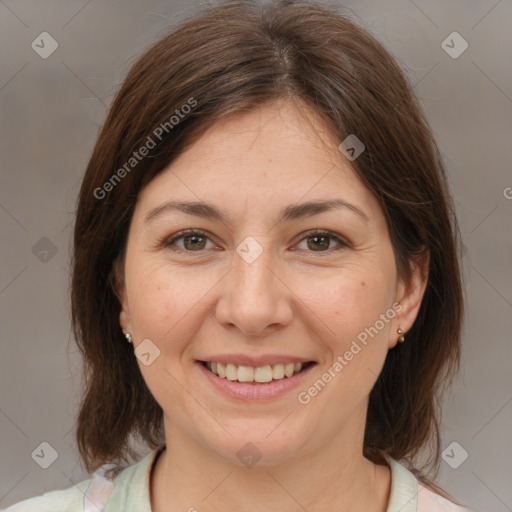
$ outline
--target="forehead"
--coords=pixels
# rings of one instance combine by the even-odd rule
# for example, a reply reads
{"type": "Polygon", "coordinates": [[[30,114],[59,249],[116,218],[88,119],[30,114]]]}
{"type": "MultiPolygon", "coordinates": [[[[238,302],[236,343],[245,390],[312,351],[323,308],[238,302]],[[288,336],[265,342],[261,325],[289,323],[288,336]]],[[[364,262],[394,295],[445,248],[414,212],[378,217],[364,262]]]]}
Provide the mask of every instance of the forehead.
{"type": "Polygon", "coordinates": [[[189,161],[210,161],[212,166],[225,164],[237,165],[241,171],[249,167],[243,163],[250,159],[252,164],[269,164],[273,163],[276,171],[300,174],[293,164],[303,163],[300,170],[313,160],[318,162],[318,168],[340,162],[343,158],[337,147],[338,143],[315,111],[305,104],[297,100],[278,100],[258,106],[248,111],[233,113],[219,121],[202,136],[188,151],[173,162],[175,168],[179,166],[178,159],[185,159],[189,161]]]}
{"type": "Polygon", "coordinates": [[[219,208],[266,209],[298,202],[322,199],[339,198],[358,204],[371,216],[380,209],[374,196],[362,183],[349,162],[338,149],[339,142],[328,130],[316,113],[303,104],[289,101],[280,101],[263,105],[246,112],[231,114],[213,126],[148,184],[139,196],[140,206],[145,211],[169,199],[196,201],[208,201],[217,200],[219,208]]]}

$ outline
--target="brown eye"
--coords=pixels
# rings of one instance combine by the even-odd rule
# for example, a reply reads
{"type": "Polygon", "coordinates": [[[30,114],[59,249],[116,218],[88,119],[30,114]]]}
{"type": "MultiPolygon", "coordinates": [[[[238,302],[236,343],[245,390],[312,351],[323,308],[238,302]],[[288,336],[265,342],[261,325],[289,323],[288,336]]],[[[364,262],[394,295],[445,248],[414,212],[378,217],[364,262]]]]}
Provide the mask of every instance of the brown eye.
{"type": "Polygon", "coordinates": [[[308,240],[313,242],[311,243],[308,242],[308,247],[316,251],[316,249],[328,249],[330,244],[329,239],[329,237],[325,236],[316,236],[316,235],[312,237],[308,237],[308,240]]]}
{"type": "Polygon", "coordinates": [[[187,252],[200,252],[204,249],[209,238],[203,231],[188,230],[180,233],[164,242],[164,246],[173,250],[179,250],[187,252]],[[183,246],[177,246],[176,242],[183,239],[183,246]]]}
{"type": "Polygon", "coordinates": [[[335,251],[343,248],[344,247],[348,247],[348,244],[343,241],[340,237],[330,232],[326,231],[315,231],[309,234],[300,241],[306,240],[308,252],[312,252],[321,253],[335,251]],[[337,247],[330,247],[332,239],[337,242],[337,247]]]}
{"type": "MultiPolygon", "coordinates": [[[[179,233],[171,238],[164,241],[162,245],[172,250],[186,252],[202,252],[207,249],[206,244],[211,240],[205,232],[197,230],[187,230],[179,233]],[[183,240],[181,247],[177,242],[183,240]]],[[[306,252],[325,253],[330,253],[341,249],[349,245],[336,234],[326,231],[316,230],[301,239],[301,243],[307,240],[306,252]],[[337,247],[331,247],[333,239],[337,243],[337,247]]]]}
{"type": "Polygon", "coordinates": [[[206,238],[198,235],[190,235],[188,236],[182,237],[184,241],[184,245],[187,250],[190,250],[203,249],[205,245],[205,242],[206,238]]]}

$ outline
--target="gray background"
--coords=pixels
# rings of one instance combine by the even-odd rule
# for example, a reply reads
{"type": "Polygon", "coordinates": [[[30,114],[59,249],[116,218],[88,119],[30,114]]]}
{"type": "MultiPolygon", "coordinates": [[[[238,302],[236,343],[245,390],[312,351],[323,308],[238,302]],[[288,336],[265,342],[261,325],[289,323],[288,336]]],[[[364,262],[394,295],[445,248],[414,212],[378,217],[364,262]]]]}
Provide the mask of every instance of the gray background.
{"type": "MultiPolygon", "coordinates": [[[[1,176],[0,199],[1,266],[0,271],[1,351],[0,390],[0,508],[50,490],[68,487],[89,477],[81,467],[74,442],[74,421],[80,394],[80,360],[69,329],[69,256],[74,206],[79,184],[105,112],[130,64],[149,44],[163,35],[169,26],[201,6],[199,2],[153,1],[47,1],[0,0],[0,32],[1,176]],[[30,45],[45,30],[58,42],[58,49],[47,59],[41,58],[30,45]],[[30,455],[45,441],[57,451],[58,457],[48,469],[42,469],[30,455]]],[[[463,368],[444,406],[443,449],[457,441],[450,459],[460,459],[466,450],[469,458],[456,470],[443,460],[438,482],[463,501],[482,511],[504,512],[512,509],[512,379],[511,375],[512,281],[511,267],[512,161],[512,1],[433,0],[345,1],[349,14],[381,40],[400,62],[418,93],[446,162],[466,249],[464,268],[467,281],[467,318],[464,337],[463,368]],[[440,45],[455,30],[470,44],[467,50],[455,60],[440,45]]],[[[150,451],[142,447],[141,456],[150,451]]]]}

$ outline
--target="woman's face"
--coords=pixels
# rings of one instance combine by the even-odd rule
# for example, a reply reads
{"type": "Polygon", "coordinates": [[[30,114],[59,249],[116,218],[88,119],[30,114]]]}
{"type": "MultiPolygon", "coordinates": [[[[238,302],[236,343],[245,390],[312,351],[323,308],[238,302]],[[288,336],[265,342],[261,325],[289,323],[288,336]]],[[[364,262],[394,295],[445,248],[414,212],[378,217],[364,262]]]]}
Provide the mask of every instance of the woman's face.
{"type": "MultiPolygon", "coordinates": [[[[179,432],[209,453],[243,464],[241,455],[255,450],[263,456],[260,463],[272,464],[328,449],[336,440],[351,441],[360,453],[368,396],[382,368],[388,350],[396,345],[399,326],[406,333],[416,317],[425,285],[419,277],[406,289],[397,279],[394,257],[384,215],[374,195],[363,185],[337,147],[340,142],[330,138],[313,112],[309,111],[310,126],[292,102],[279,102],[230,116],[209,131],[144,188],[138,198],[129,230],[122,291],[121,325],[132,334],[140,369],[149,389],[164,411],[166,435],[179,432]],[[215,374],[200,362],[229,363],[227,379],[215,374]],[[307,367],[295,376],[281,376],[301,362],[307,367]],[[193,236],[182,232],[189,229],[201,232],[193,236]],[[330,202],[330,207],[310,205],[330,202]]],[[[212,368],[222,375],[222,364],[212,368]]]]}

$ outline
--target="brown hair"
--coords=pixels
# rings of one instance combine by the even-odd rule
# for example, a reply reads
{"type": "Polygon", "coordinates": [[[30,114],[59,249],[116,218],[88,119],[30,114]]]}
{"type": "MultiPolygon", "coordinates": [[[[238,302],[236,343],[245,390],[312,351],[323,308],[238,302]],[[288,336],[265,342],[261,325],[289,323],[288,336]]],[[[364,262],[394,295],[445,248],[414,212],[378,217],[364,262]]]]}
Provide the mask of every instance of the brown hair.
{"type": "Polygon", "coordinates": [[[382,371],[370,395],[363,454],[374,463],[384,464],[383,454],[407,462],[418,479],[444,496],[449,496],[422,472],[427,465],[434,465],[437,475],[441,450],[440,429],[441,396],[459,368],[461,335],[464,313],[462,276],[459,268],[460,234],[440,153],[412,88],[394,59],[375,38],[335,8],[302,1],[274,1],[263,5],[247,0],[210,5],[186,20],[150,48],[131,67],[109,111],[89,161],[79,195],[75,227],[72,284],[72,319],[75,338],[84,358],[85,390],[80,408],[76,435],[79,451],[88,472],[104,463],[135,457],[128,441],[134,433],[153,449],[162,443],[164,413],[145,385],[131,347],[125,340],[119,325],[120,303],[115,292],[115,262],[122,262],[132,213],[140,190],[201,134],[226,115],[279,99],[299,100],[312,107],[339,142],[354,133],[367,147],[352,165],[359,177],[380,202],[387,221],[399,278],[409,281],[412,264],[428,251],[430,255],[428,283],[415,323],[406,335],[406,341],[389,351],[382,371]],[[157,145],[128,166],[134,152],[151,141],[157,145]],[[420,469],[417,459],[426,448],[429,459],[420,469]],[[179,110],[179,123],[169,120],[179,110]]]}

